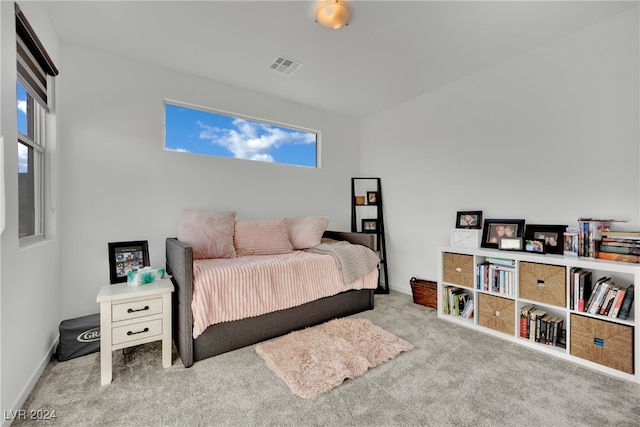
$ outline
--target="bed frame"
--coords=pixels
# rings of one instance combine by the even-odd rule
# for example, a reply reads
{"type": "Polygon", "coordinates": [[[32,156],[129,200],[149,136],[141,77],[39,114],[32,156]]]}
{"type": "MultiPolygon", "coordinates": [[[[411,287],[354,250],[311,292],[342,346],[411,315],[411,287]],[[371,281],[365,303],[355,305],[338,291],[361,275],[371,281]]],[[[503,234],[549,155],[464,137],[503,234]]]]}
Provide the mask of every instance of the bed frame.
{"type": "MultiPolygon", "coordinates": [[[[172,297],[172,312],[173,338],[179,355],[186,368],[192,366],[194,362],[286,334],[292,331],[319,324],[335,318],[347,316],[374,308],[374,289],[351,290],[329,297],[307,303],[303,305],[258,316],[209,326],[197,339],[193,339],[193,321],[191,308],[193,276],[193,249],[174,238],[166,238],[166,272],[171,275],[175,290],[172,297]]],[[[374,248],[374,235],[363,233],[335,232],[327,231],[324,236],[338,240],[344,240],[374,248]]]]}

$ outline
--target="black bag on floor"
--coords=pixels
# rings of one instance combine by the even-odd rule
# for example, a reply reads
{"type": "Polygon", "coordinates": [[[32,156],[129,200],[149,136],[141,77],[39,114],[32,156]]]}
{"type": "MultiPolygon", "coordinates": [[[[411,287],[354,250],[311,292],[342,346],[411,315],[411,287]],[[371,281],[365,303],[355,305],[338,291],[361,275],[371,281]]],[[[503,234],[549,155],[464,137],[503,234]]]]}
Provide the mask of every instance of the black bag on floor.
{"type": "Polygon", "coordinates": [[[60,336],[58,345],[56,351],[56,358],[60,361],[64,361],[96,352],[100,350],[100,314],[90,315],[62,321],[59,327],[60,336]]]}

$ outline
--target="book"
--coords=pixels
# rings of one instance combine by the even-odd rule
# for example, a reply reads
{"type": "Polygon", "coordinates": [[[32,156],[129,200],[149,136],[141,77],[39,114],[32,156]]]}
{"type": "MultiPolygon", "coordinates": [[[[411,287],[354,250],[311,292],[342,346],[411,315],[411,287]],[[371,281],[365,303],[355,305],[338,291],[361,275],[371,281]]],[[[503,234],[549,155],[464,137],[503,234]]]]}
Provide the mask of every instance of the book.
{"type": "Polygon", "coordinates": [[[577,301],[577,293],[574,291],[577,289],[576,284],[576,275],[581,269],[577,267],[573,267],[570,271],[569,280],[570,281],[569,288],[569,307],[572,311],[576,305],[574,301],[577,301]]]}
{"type": "Polygon", "coordinates": [[[528,338],[529,317],[529,313],[533,310],[533,306],[527,305],[520,308],[520,337],[524,338],[528,338]]]}
{"type": "Polygon", "coordinates": [[[627,289],[624,299],[622,302],[617,318],[625,320],[627,319],[630,313],[633,302],[634,296],[634,285],[630,285],[627,289]]]}
{"type": "Polygon", "coordinates": [[[470,298],[465,305],[463,310],[461,314],[461,317],[466,318],[471,318],[473,314],[474,308],[474,301],[470,298]]]}
{"type": "Polygon", "coordinates": [[[537,319],[539,316],[543,316],[547,314],[547,312],[543,310],[534,308],[534,309],[530,311],[529,316],[529,325],[528,329],[529,339],[531,340],[535,340],[536,338],[536,325],[537,319]]]}
{"type": "Polygon", "coordinates": [[[592,289],[591,294],[587,302],[586,303],[583,311],[587,313],[593,304],[593,301],[599,290],[603,282],[609,279],[609,278],[605,276],[598,279],[595,283],[592,289]]]}
{"type": "Polygon", "coordinates": [[[625,287],[621,286],[613,304],[613,308],[609,314],[609,317],[616,318],[627,290],[625,287]]]}
{"type": "Polygon", "coordinates": [[[591,281],[592,273],[589,271],[580,271],[578,278],[578,293],[576,310],[583,312],[585,311],[585,305],[591,294],[591,281]]]}
{"type": "Polygon", "coordinates": [[[601,306],[605,296],[609,288],[610,284],[609,279],[603,281],[598,288],[597,294],[594,297],[591,304],[588,308],[588,312],[592,314],[596,314],[601,306]]]}
{"type": "Polygon", "coordinates": [[[640,255],[640,247],[621,246],[604,244],[604,243],[600,245],[600,251],[605,252],[621,254],[625,254],[640,255]]]}
{"type": "Polygon", "coordinates": [[[515,259],[504,258],[496,257],[487,257],[486,256],[485,261],[496,265],[500,265],[510,267],[515,267],[516,264],[515,259]]]}
{"type": "Polygon", "coordinates": [[[604,298],[600,308],[597,314],[604,315],[608,315],[608,314],[612,307],[613,301],[618,291],[619,287],[618,285],[612,284],[606,294],[604,298]]]}
{"type": "Polygon", "coordinates": [[[624,237],[629,236],[640,237],[640,231],[615,231],[607,230],[609,231],[604,231],[601,233],[603,237],[624,237]]]}
{"type": "Polygon", "coordinates": [[[620,254],[608,252],[599,252],[597,258],[604,259],[612,261],[626,262],[633,263],[640,263],[640,255],[626,254],[620,254]]]}

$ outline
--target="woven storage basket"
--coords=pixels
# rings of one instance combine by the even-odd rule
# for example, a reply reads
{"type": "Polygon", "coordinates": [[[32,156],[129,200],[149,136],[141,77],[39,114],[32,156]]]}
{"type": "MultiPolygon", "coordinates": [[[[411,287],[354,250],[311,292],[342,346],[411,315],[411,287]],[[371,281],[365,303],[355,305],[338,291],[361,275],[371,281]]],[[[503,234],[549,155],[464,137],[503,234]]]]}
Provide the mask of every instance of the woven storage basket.
{"type": "Polygon", "coordinates": [[[630,374],[634,374],[633,351],[633,327],[579,315],[571,314],[570,349],[572,355],[630,374]]]}
{"type": "Polygon", "coordinates": [[[464,255],[448,253],[443,253],[443,280],[448,283],[455,284],[462,286],[474,288],[474,272],[475,268],[472,255],[464,255]]]}
{"type": "Polygon", "coordinates": [[[561,307],[566,307],[566,268],[562,266],[558,266],[541,264],[525,262],[521,262],[519,272],[519,297],[561,307]]]}
{"type": "Polygon", "coordinates": [[[437,284],[436,282],[419,279],[412,277],[410,280],[410,285],[412,289],[414,303],[428,307],[437,309],[437,284]]]}
{"type": "Polygon", "coordinates": [[[478,317],[478,323],[483,326],[511,335],[515,335],[515,302],[512,300],[481,293],[479,294],[478,317]]]}

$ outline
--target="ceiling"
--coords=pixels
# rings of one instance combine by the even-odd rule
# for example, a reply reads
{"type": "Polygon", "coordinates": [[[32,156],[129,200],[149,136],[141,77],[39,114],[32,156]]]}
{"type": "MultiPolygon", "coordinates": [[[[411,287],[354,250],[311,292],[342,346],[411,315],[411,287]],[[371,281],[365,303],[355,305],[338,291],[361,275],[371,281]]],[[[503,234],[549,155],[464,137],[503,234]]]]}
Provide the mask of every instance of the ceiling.
{"type": "Polygon", "coordinates": [[[352,18],[348,27],[335,31],[325,29],[313,21],[313,1],[234,1],[89,1],[43,2],[61,40],[149,62],[158,65],[355,118],[363,118],[567,35],[639,5],[637,1],[496,1],[351,1],[352,18]],[[270,65],[280,55],[299,61],[304,65],[290,76],[270,70],[270,65]]]}

